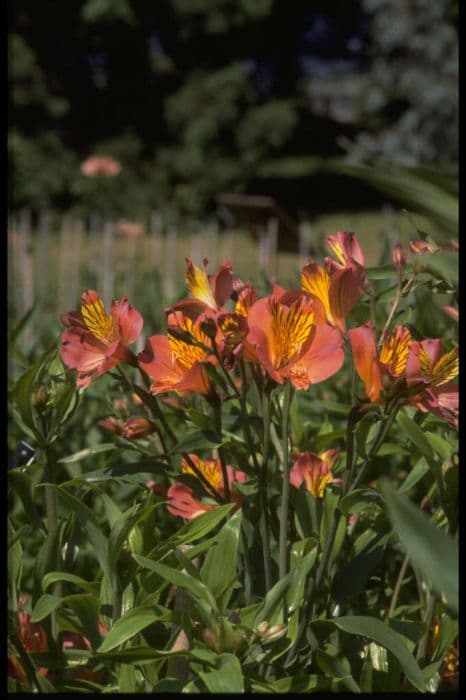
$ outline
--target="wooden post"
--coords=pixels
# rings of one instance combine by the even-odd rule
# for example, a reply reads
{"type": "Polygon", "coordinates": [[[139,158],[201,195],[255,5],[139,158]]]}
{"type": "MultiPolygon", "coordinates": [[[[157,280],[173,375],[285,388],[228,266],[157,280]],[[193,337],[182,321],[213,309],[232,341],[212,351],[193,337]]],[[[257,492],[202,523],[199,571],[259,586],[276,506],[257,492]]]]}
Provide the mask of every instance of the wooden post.
{"type": "Polygon", "coordinates": [[[69,255],[71,221],[69,217],[65,215],[62,219],[60,230],[60,237],[58,257],[58,268],[57,272],[58,276],[57,303],[57,312],[60,315],[70,310],[69,287],[69,276],[70,272],[69,265],[70,264],[69,255]]]}
{"type": "Polygon", "coordinates": [[[167,229],[165,247],[165,256],[163,274],[163,291],[165,300],[172,301],[175,293],[175,280],[174,282],[175,268],[176,245],[178,232],[176,226],[172,224],[167,229]]]}
{"type": "Polygon", "coordinates": [[[82,219],[76,219],[73,224],[70,230],[70,250],[71,258],[69,268],[68,299],[71,308],[75,308],[84,289],[80,289],[80,278],[81,248],[84,229],[84,223],[82,219]]]}
{"type": "Polygon", "coordinates": [[[46,296],[47,290],[49,286],[49,281],[51,277],[50,252],[51,241],[50,239],[51,217],[50,213],[46,210],[40,213],[39,224],[37,235],[36,256],[36,264],[38,272],[35,279],[36,287],[36,295],[42,298],[46,296]]]}
{"type": "Polygon", "coordinates": [[[210,268],[212,270],[216,270],[218,263],[218,224],[215,220],[211,220],[207,226],[207,239],[206,250],[205,252],[209,260],[210,268]]]}
{"type": "Polygon", "coordinates": [[[150,250],[151,268],[154,270],[160,270],[161,266],[163,242],[163,220],[161,214],[158,212],[153,212],[151,216],[150,231],[150,250]]]}
{"type": "Polygon", "coordinates": [[[103,257],[101,271],[101,281],[100,285],[101,289],[101,297],[106,309],[109,309],[113,297],[114,289],[114,272],[113,249],[113,242],[114,226],[112,221],[108,220],[104,223],[103,242],[103,257]]]}
{"type": "Polygon", "coordinates": [[[199,222],[196,222],[191,236],[191,240],[190,253],[191,259],[195,264],[199,266],[205,256],[203,251],[201,249],[201,226],[199,222]]]}
{"type": "Polygon", "coordinates": [[[303,220],[299,225],[299,262],[300,268],[304,266],[309,260],[311,242],[312,230],[309,220],[303,220]]]}
{"type": "Polygon", "coordinates": [[[279,221],[276,217],[270,217],[267,223],[267,241],[268,263],[268,274],[272,282],[276,283],[278,275],[278,257],[277,253],[278,243],[279,221]]]}

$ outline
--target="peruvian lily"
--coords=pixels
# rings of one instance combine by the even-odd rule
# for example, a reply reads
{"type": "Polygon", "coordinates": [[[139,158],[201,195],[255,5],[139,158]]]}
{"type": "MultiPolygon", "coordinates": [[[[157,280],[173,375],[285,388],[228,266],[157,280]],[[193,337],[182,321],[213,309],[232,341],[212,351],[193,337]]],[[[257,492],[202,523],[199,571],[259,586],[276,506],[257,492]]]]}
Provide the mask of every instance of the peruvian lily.
{"type": "Polygon", "coordinates": [[[363,325],[348,331],[355,368],[364,385],[366,394],[372,402],[376,403],[381,401],[382,386],[392,384],[403,377],[405,373],[411,341],[411,336],[408,329],[400,325],[395,326],[392,336],[384,336],[380,352],[378,350],[372,324],[369,320],[363,325]]]}
{"type": "MultiPolygon", "coordinates": [[[[193,490],[183,483],[177,482],[168,489],[167,496],[169,503],[167,507],[172,514],[190,520],[203,513],[219,506],[202,502],[194,495],[193,490]]],[[[221,496],[225,496],[224,486],[220,460],[216,459],[200,459],[196,454],[190,454],[189,457],[206,480],[221,496]]],[[[226,469],[232,502],[236,504],[235,510],[241,506],[243,498],[234,488],[233,482],[242,483],[247,479],[244,472],[234,470],[231,466],[227,464],[226,469]]],[[[184,458],[181,465],[184,473],[198,477],[184,458]]]]}
{"type": "Polygon", "coordinates": [[[186,259],[185,281],[192,298],[180,301],[173,305],[167,312],[180,311],[194,319],[204,312],[209,316],[215,315],[231,296],[233,289],[233,280],[231,263],[226,262],[221,266],[215,275],[208,275],[206,271],[208,260],[203,259],[204,269],[195,265],[190,259],[186,259]]]}
{"type": "Polygon", "coordinates": [[[66,367],[78,370],[77,387],[87,388],[92,380],[100,376],[121,362],[136,364],[136,357],[127,347],[138,338],[142,330],[143,320],[141,314],[129,304],[125,297],[112,303],[110,314],[106,314],[103,302],[94,290],[86,290],[82,296],[81,311],[64,314],[61,318],[66,328],[62,335],[61,357],[66,367]]]}
{"type": "Polygon", "coordinates": [[[350,338],[356,371],[364,383],[366,394],[374,402],[380,402],[382,387],[394,389],[398,387],[400,395],[404,395],[405,403],[416,406],[421,411],[429,411],[448,421],[452,427],[457,428],[458,420],[458,385],[451,381],[457,376],[459,364],[457,347],[443,355],[440,339],[412,341],[408,329],[402,326],[395,326],[392,336],[383,338],[382,346],[378,353],[371,322],[349,331],[350,338]]]}
{"type": "Polygon", "coordinates": [[[309,295],[319,303],[314,304],[316,314],[316,321],[323,320],[336,327],[344,333],[346,329],[345,320],[359,299],[364,285],[365,275],[363,268],[359,265],[328,269],[311,262],[304,266],[301,273],[301,287],[303,292],[309,295]]]}
{"type": "Polygon", "coordinates": [[[250,348],[249,355],[259,362],[273,380],[281,384],[288,378],[296,389],[307,389],[310,385],[323,381],[338,371],[343,364],[344,354],[341,345],[341,336],[338,330],[325,323],[315,324],[313,300],[298,292],[286,292],[276,285],[272,294],[254,303],[248,314],[249,331],[246,342],[250,348]]]}
{"type": "Polygon", "coordinates": [[[334,271],[351,269],[356,277],[358,282],[362,285],[363,290],[370,294],[374,293],[372,287],[365,275],[365,260],[362,249],[355,234],[351,232],[338,232],[333,236],[328,236],[327,243],[336,260],[328,257],[325,260],[329,270],[334,271]]]}
{"type": "Polygon", "coordinates": [[[446,420],[452,428],[458,429],[458,384],[451,381],[457,376],[459,369],[458,349],[456,348],[444,354],[440,339],[430,339],[417,342],[412,342],[407,362],[406,374],[409,386],[421,382],[421,392],[415,393],[409,402],[424,412],[428,411],[446,420]]]}
{"type": "Polygon", "coordinates": [[[209,361],[215,362],[215,358],[210,354],[210,340],[203,332],[200,326],[199,320],[194,321],[187,315],[180,311],[171,311],[168,316],[168,336],[156,335],[148,338],[144,349],[138,356],[139,365],[149,376],[153,381],[150,387],[151,393],[158,394],[172,391],[183,392],[190,391],[208,394],[211,389],[211,384],[204,365],[209,361]]]}
{"type": "Polygon", "coordinates": [[[318,456],[311,452],[307,451],[300,453],[294,463],[290,475],[290,483],[298,489],[304,483],[308,491],[316,498],[323,498],[325,487],[334,480],[331,468],[337,460],[339,452],[336,448],[325,452],[318,456]]]}

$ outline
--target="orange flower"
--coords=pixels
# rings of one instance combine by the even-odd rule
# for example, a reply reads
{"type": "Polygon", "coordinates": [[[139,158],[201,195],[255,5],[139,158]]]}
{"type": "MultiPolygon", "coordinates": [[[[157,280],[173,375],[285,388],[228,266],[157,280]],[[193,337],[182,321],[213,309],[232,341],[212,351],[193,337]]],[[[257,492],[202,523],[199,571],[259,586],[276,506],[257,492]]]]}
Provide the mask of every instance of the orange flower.
{"type": "Polygon", "coordinates": [[[209,393],[211,386],[204,364],[209,361],[215,362],[209,351],[211,341],[201,330],[199,321],[194,321],[188,316],[179,311],[173,311],[168,314],[168,336],[158,335],[152,336],[147,340],[145,349],[138,355],[139,366],[150,376],[153,382],[150,388],[151,392],[155,394],[164,393],[168,391],[195,391],[205,394],[209,393]]]}
{"type": "Polygon", "coordinates": [[[357,372],[364,384],[366,394],[372,402],[379,402],[381,393],[383,377],[396,380],[403,376],[406,368],[411,337],[408,329],[400,325],[396,326],[391,336],[384,337],[379,355],[372,325],[370,321],[361,326],[348,331],[351,344],[354,364],[357,372]]]}
{"type": "MultiPolygon", "coordinates": [[[[192,519],[203,513],[219,506],[205,503],[195,497],[192,489],[182,483],[175,483],[168,489],[167,496],[169,501],[168,510],[174,515],[188,519],[192,519]]],[[[225,495],[220,459],[200,459],[196,454],[189,454],[190,458],[208,482],[221,496],[225,495]]],[[[244,472],[234,470],[229,464],[226,468],[232,502],[236,503],[236,508],[240,507],[243,500],[241,495],[234,489],[233,482],[242,483],[247,479],[244,472]]],[[[182,469],[184,473],[189,474],[197,478],[197,476],[187,461],[182,459],[182,469]]]]}
{"type": "MultiPolygon", "coordinates": [[[[364,280],[364,271],[359,265],[349,266],[339,269],[335,268],[330,271],[314,263],[309,263],[303,267],[301,274],[301,287],[304,292],[309,295],[321,305],[321,311],[316,318],[316,322],[326,321],[330,324],[345,332],[346,328],[345,321],[350,312],[360,298],[364,280]]],[[[317,310],[317,304],[314,309],[317,310]]]]}
{"type": "Polygon", "coordinates": [[[290,483],[298,489],[304,483],[311,494],[316,498],[323,498],[324,492],[326,485],[333,482],[334,478],[331,469],[338,457],[339,451],[335,449],[324,452],[319,456],[307,451],[303,452],[298,455],[296,460],[290,473],[290,483]]]}
{"type": "Polygon", "coordinates": [[[251,308],[248,316],[249,330],[247,341],[255,354],[255,358],[276,382],[282,383],[288,378],[297,389],[307,389],[310,385],[324,380],[339,370],[344,360],[340,333],[326,323],[315,325],[313,300],[297,292],[286,292],[276,285],[273,294],[256,302],[251,308]]]}
{"type": "Polygon", "coordinates": [[[141,333],[143,322],[141,314],[129,304],[125,296],[118,302],[113,300],[110,314],[107,315],[102,301],[94,290],[86,290],[82,296],[81,311],[68,313],[60,318],[67,327],[62,335],[61,357],[65,365],[78,371],[77,386],[81,388],[87,388],[92,380],[103,374],[121,362],[135,363],[135,357],[127,346],[135,341],[141,333]]]}
{"type": "Polygon", "coordinates": [[[373,289],[365,274],[365,261],[361,246],[355,234],[350,232],[338,232],[333,236],[328,236],[327,240],[327,244],[336,258],[336,261],[330,258],[324,258],[329,270],[334,272],[338,270],[351,270],[357,283],[361,285],[361,289],[369,294],[373,294],[373,289]]]}

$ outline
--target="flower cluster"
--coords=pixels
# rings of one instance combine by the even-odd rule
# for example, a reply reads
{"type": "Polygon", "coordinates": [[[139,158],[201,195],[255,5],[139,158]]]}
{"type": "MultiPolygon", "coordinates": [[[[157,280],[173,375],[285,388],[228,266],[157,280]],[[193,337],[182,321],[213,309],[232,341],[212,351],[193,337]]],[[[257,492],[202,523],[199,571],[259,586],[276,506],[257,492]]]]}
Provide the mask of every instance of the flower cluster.
{"type": "MultiPolygon", "coordinates": [[[[295,390],[304,391],[336,374],[342,368],[346,349],[351,351],[355,369],[363,383],[366,400],[374,404],[392,405],[393,401],[431,412],[456,427],[458,422],[458,385],[453,382],[458,372],[458,352],[455,348],[443,354],[440,339],[413,340],[409,329],[401,324],[383,330],[378,341],[372,321],[347,329],[349,315],[363,294],[372,297],[374,291],[366,276],[365,259],[360,245],[354,233],[340,232],[326,239],[334,258],[327,257],[323,266],[311,261],[301,270],[301,288],[287,290],[275,283],[269,295],[260,298],[252,283],[235,278],[230,264],[226,261],[215,274],[207,274],[207,259],[201,267],[186,259],[185,281],[190,295],[165,310],[166,333],[149,336],[143,350],[137,357],[128,347],[141,335],[143,316],[124,298],[113,302],[109,315],[96,291],[88,290],[83,294],[81,310],[63,315],[62,320],[67,327],[63,334],[61,357],[68,367],[77,370],[77,386],[85,389],[93,380],[124,361],[139,369],[153,395],[175,392],[181,394],[198,393],[213,405],[219,398],[213,377],[223,372],[238,395],[246,376],[244,368],[250,366],[254,374],[270,385],[290,384],[295,390]]],[[[203,460],[195,454],[182,461],[182,472],[196,476],[210,496],[216,494],[220,503],[229,494],[238,507],[242,499],[233,484],[243,482],[246,475],[216,458],[203,460]]],[[[298,458],[290,474],[290,482],[298,488],[302,482],[319,499],[326,484],[332,481],[331,465],[333,454],[317,456],[305,451],[298,458]]],[[[185,483],[174,483],[168,491],[169,511],[187,519],[216,506],[212,503],[202,502],[185,483]]],[[[138,417],[124,421],[102,421],[101,426],[130,440],[150,435],[156,427],[149,419],[138,417]]],[[[392,260],[400,281],[406,261],[405,249],[398,245],[393,249],[392,260]]],[[[423,252],[424,248],[413,242],[412,251],[423,252]]]]}

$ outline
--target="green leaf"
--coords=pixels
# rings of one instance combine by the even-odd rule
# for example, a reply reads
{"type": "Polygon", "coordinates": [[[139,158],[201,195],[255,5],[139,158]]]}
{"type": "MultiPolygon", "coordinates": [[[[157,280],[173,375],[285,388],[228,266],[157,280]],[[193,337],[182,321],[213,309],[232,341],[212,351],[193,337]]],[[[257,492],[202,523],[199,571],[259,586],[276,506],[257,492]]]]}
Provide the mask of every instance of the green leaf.
{"type": "Polygon", "coordinates": [[[349,600],[363,592],[371,575],[382,560],[385,544],[388,538],[388,535],[374,538],[363,550],[353,557],[348,565],[339,569],[335,575],[332,584],[331,595],[338,602],[349,600]]]}
{"type": "Polygon", "coordinates": [[[236,581],[237,569],[238,543],[241,524],[242,512],[238,510],[224,525],[218,535],[217,540],[209,550],[200,571],[201,578],[216,599],[220,612],[224,611],[227,605],[236,581]]]}
{"type": "Polygon", "coordinates": [[[414,564],[431,584],[434,590],[444,595],[449,605],[453,611],[458,612],[459,583],[458,560],[458,550],[457,543],[443,531],[434,525],[420,509],[414,505],[404,496],[397,493],[387,481],[382,487],[382,491],[386,504],[387,515],[403,546],[414,564]]]}
{"type": "Polygon", "coordinates": [[[32,398],[36,376],[39,370],[39,366],[35,365],[27,370],[17,381],[14,390],[13,395],[22,420],[27,427],[36,432],[36,428],[34,418],[32,404],[32,398]]]}
{"type": "Polygon", "coordinates": [[[95,594],[99,588],[99,584],[94,582],[89,582],[76,575],[64,572],[49,572],[44,577],[42,581],[42,588],[44,592],[54,583],[62,581],[75,584],[77,586],[90,593],[95,594]]]}
{"type": "Polygon", "coordinates": [[[233,502],[218,507],[212,510],[198,516],[184,525],[170,540],[175,541],[178,545],[183,544],[190,543],[206,535],[220,523],[230,512],[234,506],[233,502]]]}
{"type": "Polygon", "coordinates": [[[117,620],[107,634],[97,650],[98,653],[108,652],[130,639],[160,618],[160,612],[158,608],[141,606],[130,610],[117,620]]]}
{"type": "Polygon", "coordinates": [[[289,573],[275,584],[267,593],[261,606],[257,612],[254,621],[254,626],[256,626],[263,621],[267,621],[270,625],[275,623],[276,619],[281,618],[282,614],[286,590],[290,584],[291,574],[289,573]]]}
{"type": "Polygon", "coordinates": [[[207,672],[198,671],[199,676],[207,687],[208,692],[215,693],[244,693],[244,681],[242,668],[240,662],[236,656],[227,652],[218,656],[218,668],[207,672]]]}
{"type": "Polygon", "coordinates": [[[22,547],[19,539],[16,539],[16,532],[9,518],[7,519],[8,529],[8,540],[10,544],[8,546],[8,556],[7,560],[8,576],[8,582],[9,594],[12,600],[15,611],[18,607],[17,594],[21,586],[22,560],[22,547]]]}
{"type": "Polygon", "coordinates": [[[136,693],[136,684],[135,669],[133,665],[127,664],[121,664],[120,668],[119,677],[119,693],[136,693]]]}
{"type": "Polygon", "coordinates": [[[188,452],[196,452],[199,450],[211,450],[222,445],[222,438],[211,430],[193,430],[185,433],[172,449],[169,454],[176,454],[188,452]]]}
{"type": "MultiPolygon", "coordinates": [[[[363,616],[346,616],[325,621],[325,623],[330,623],[342,631],[350,634],[368,638],[390,651],[398,660],[409,681],[421,692],[425,692],[425,685],[422,673],[416,661],[410,652],[406,644],[404,637],[390,628],[387,624],[376,618],[363,616]]],[[[319,621],[313,624],[321,624],[319,621]]]]}
{"type": "Polygon", "coordinates": [[[455,450],[451,444],[437,433],[434,433],[430,431],[425,431],[424,434],[426,439],[442,461],[446,461],[450,459],[455,450]]]}
{"type": "Polygon", "coordinates": [[[430,470],[429,465],[425,457],[421,457],[416,463],[398,489],[398,493],[405,493],[415,486],[430,470]]]}
{"type": "Polygon", "coordinates": [[[117,449],[116,443],[103,443],[98,445],[80,450],[77,452],[57,460],[60,463],[68,464],[73,463],[94,455],[111,451],[117,449]]]}
{"type": "Polygon", "coordinates": [[[85,530],[94,549],[95,554],[102,569],[110,581],[112,580],[111,573],[108,563],[108,544],[105,536],[100,528],[100,524],[98,519],[94,512],[80,500],[71,495],[64,489],[51,484],[57,491],[60,499],[66,508],[74,513],[78,521],[85,530]]]}
{"type": "Polygon", "coordinates": [[[368,504],[371,505],[375,504],[382,505],[382,499],[379,492],[374,489],[362,488],[351,492],[342,498],[338,506],[339,510],[345,515],[353,514],[363,512],[366,508],[368,504]]]}
{"type": "Polygon", "coordinates": [[[286,594],[286,598],[288,614],[290,614],[303,604],[304,593],[307,577],[315,562],[317,554],[317,542],[313,537],[308,539],[299,541],[292,546],[290,554],[290,584],[286,594]]]}
{"type": "Polygon", "coordinates": [[[327,653],[319,649],[317,649],[315,654],[316,662],[323,672],[329,677],[336,680],[347,688],[351,692],[361,693],[361,690],[351,674],[351,668],[349,662],[345,657],[341,657],[327,653]]]}
{"type": "Polygon", "coordinates": [[[31,622],[38,622],[45,618],[49,615],[58,607],[62,604],[62,598],[58,596],[47,594],[43,594],[39,599],[35,605],[31,617],[31,622]]]}
{"type": "Polygon", "coordinates": [[[421,428],[402,410],[398,414],[398,415],[396,420],[401,428],[418,449],[428,462],[432,462],[435,457],[431,446],[425,436],[421,428]]]}
{"type": "Polygon", "coordinates": [[[200,581],[180,571],[155,561],[133,554],[134,559],[144,568],[148,569],[158,575],[163,579],[177,586],[187,592],[191,597],[195,606],[197,607],[204,621],[207,625],[211,624],[212,613],[218,614],[216,602],[212,594],[206,586],[200,581]]]}

